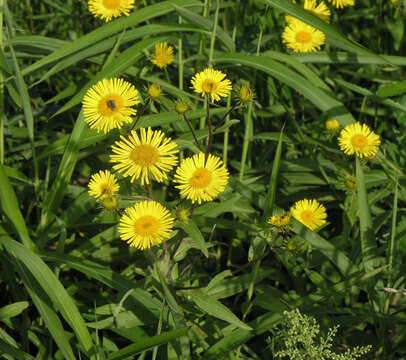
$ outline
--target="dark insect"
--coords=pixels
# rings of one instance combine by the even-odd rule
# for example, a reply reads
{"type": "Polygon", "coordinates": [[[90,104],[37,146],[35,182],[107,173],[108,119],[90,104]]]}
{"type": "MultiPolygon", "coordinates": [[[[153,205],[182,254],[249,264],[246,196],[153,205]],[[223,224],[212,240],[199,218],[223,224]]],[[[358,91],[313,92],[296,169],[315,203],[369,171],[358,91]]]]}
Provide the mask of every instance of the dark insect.
{"type": "Polygon", "coordinates": [[[114,110],[112,111],[116,110],[116,105],[114,101],[115,100],[108,100],[107,102],[107,106],[112,110],[114,110]]]}

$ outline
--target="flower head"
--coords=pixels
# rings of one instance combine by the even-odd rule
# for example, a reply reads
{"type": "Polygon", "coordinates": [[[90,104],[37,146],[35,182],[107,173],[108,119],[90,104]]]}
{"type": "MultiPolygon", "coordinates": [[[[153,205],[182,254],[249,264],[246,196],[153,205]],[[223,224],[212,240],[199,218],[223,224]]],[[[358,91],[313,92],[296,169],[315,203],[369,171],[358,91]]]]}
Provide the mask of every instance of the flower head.
{"type": "Polygon", "coordinates": [[[128,82],[122,79],[116,78],[111,79],[104,79],[98,82],[86,92],[82,102],[85,121],[89,124],[90,128],[95,129],[99,132],[103,131],[106,133],[115,128],[121,128],[124,123],[132,122],[131,115],[135,115],[137,111],[131,107],[140,103],[138,91],[128,82]]]}
{"type": "Polygon", "coordinates": [[[129,15],[130,10],[134,8],[134,0],[88,0],[88,9],[94,16],[99,17],[103,19],[107,22],[114,18],[121,16],[123,14],[127,16],[129,15]]]}
{"type": "Polygon", "coordinates": [[[346,6],[354,6],[355,2],[355,0],[330,0],[328,1],[334,5],[334,6],[338,8],[342,8],[346,6]]]}
{"type": "Polygon", "coordinates": [[[121,217],[118,230],[120,234],[121,239],[125,241],[130,245],[142,250],[147,249],[154,245],[162,243],[163,240],[169,238],[172,230],[174,219],[166,208],[157,202],[146,200],[135,204],[134,206],[125,210],[125,214],[121,217]]]}
{"type": "Polygon", "coordinates": [[[291,217],[291,213],[289,212],[282,212],[282,213],[275,215],[272,216],[268,221],[268,223],[276,227],[285,227],[289,224],[291,217]]]}
{"type": "Polygon", "coordinates": [[[128,137],[121,136],[121,141],[117,141],[112,148],[114,154],[110,156],[110,161],[117,164],[112,167],[126,177],[131,177],[131,183],[136,179],[141,178],[141,185],[149,184],[149,172],[157,182],[161,182],[167,178],[167,172],[171,171],[178,163],[178,159],[175,154],[180,150],[176,150],[177,144],[169,138],[165,138],[162,130],[154,131],[150,128],[141,128],[139,137],[134,129],[128,137]]]}
{"type": "Polygon", "coordinates": [[[298,20],[292,21],[286,26],[282,35],[283,41],[287,47],[291,49],[295,52],[313,52],[318,51],[325,41],[325,34],[319,30],[303,22],[298,20]]]}
{"type": "Polygon", "coordinates": [[[155,83],[152,83],[148,88],[147,93],[148,97],[152,100],[156,100],[161,94],[162,93],[162,89],[160,85],[155,83]]]}
{"type": "Polygon", "coordinates": [[[88,185],[88,194],[94,197],[98,200],[101,201],[107,198],[111,198],[115,193],[119,191],[119,185],[117,182],[117,177],[108,170],[104,171],[102,170],[92,176],[88,185]]]}
{"type": "Polygon", "coordinates": [[[326,129],[330,131],[335,132],[339,130],[340,128],[340,124],[337,120],[332,118],[327,120],[325,126],[326,124],[326,129]]]}
{"type": "MultiPolygon", "coordinates": [[[[305,0],[304,5],[304,9],[312,13],[320,18],[324,21],[328,23],[330,22],[330,19],[331,13],[329,9],[326,4],[322,0],[317,6],[317,0],[305,0]]],[[[290,23],[292,21],[297,20],[294,16],[286,15],[285,18],[286,22],[290,23]]]]}
{"type": "Polygon", "coordinates": [[[186,113],[189,109],[189,107],[188,103],[184,100],[178,99],[175,104],[175,110],[178,114],[182,115],[186,113]]]}
{"type": "Polygon", "coordinates": [[[223,192],[228,182],[228,172],[226,168],[223,164],[220,158],[210,154],[205,163],[205,154],[202,152],[195,154],[193,157],[184,159],[177,169],[174,179],[174,182],[180,184],[176,186],[180,191],[181,195],[186,197],[187,199],[191,199],[193,203],[198,202],[199,204],[203,201],[210,201],[217,197],[219,193],[223,192]]]}
{"type": "Polygon", "coordinates": [[[191,81],[192,87],[196,93],[200,93],[203,96],[210,95],[212,102],[219,101],[221,97],[225,97],[228,96],[232,89],[231,81],[227,79],[223,79],[227,76],[220,71],[208,68],[199,73],[195,74],[191,81]]]}
{"type": "Polygon", "coordinates": [[[364,157],[371,158],[375,156],[379,146],[381,142],[379,136],[369,129],[368,125],[357,123],[346,126],[340,133],[338,140],[340,148],[346,154],[351,155],[355,154],[360,158],[364,157]]]}
{"type": "Polygon", "coordinates": [[[168,45],[166,42],[160,42],[155,45],[155,54],[152,60],[151,60],[153,64],[154,64],[160,68],[164,68],[166,67],[173,62],[174,55],[173,54],[173,47],[168,45]]]}
{"type": "Polygon", "coordinates": [[[314,230],[326,223],[327,216],[325,207],[319,203],[315,200],[304,199],[304,200],[297,201],[291,209],[291,212],[293,217],[311,230],[314,230]]]}
{"type": "Polygon", "coordinates": [[[237,90],[236,94],[237,100],[239,104],[244,105],[248,104],[254,97],[254,91],[247,85],[243,85],[237,90]]]}

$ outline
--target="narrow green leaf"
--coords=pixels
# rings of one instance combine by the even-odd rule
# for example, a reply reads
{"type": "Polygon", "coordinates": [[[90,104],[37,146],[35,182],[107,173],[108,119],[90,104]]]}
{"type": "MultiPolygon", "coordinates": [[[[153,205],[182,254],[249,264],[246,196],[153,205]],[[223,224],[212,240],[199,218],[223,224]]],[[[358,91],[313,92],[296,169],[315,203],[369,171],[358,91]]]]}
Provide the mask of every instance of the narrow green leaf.
{"type": "Polygon", "coordinates": [[[106,360],[114,360],[127,359],[132,356],[143,351],[158,345],[164,344],[177,339],[177,338],[185,336],[188,334],[189,328],[187,327],[174,330],[163,333],[162,334],[147,338],[143,338],[140,340],[124,348],[109,356],[106,360]]]}
{"type": "Polygon", "coordinates": [[[29,274],[36,280],[43,290],[49,297],[57,310],[59,311],[75,333],[80,344],[91,359],[96,359],[95,355],[90,354],[94,349],[94,345],[86,326],[73,300],[48,266],[43,261],[40,257],[24,246],[17,242],[5,236],[0,236],[0,242],[7,251],[18,259],[26,268],[29,274]]]}
{"type": "Polygon", "coordinates": [[[6,354],[12,357],[12,359],[23,360],[34,360],[35,358],[29,354],[11,345],[5,341],[1,338],[0,339],[0,354],[4,355],[6,354]]]}
{"type": "Polygon", "coordinates": [[[0,308],[0,321],[14,317],[20,315],[27,307],[28,309],[29,303],[26,301],[20,301],[22,302],[17,302],[9,305],[3,306],[5,307],[0,308]]]}
{"type": "Polygon", "coordinates": [[[234,325],[242,329],[248,330],[252,330],[252,328],[243,322],[235,315],[225,306],[214,298],[208,295],[204,292],[200,290],[192,290],[187,292],[188,295],[195,304],[205,312],[210,315],[234,325]]]}
{"type": "Polygon", "coordinates": [[[3,165],[0,164],[0,205],[3,212],[8,218],[14,227],[19,237],[23,244],[32,250],[36,249],[35,245],[32,241],[30,237],[23,217],[20,210],[16,195],[13,188],[10,183],[5,171],[3,165]]]}
{"type": "Polygon", "coordinates": [[[205,256],[207,259],[208,257],[208,253],[207,246],[203,237],[199,229],[193,221],[194,220],[190,219],[186,222],[180,221],[175,222],[175,227],[178,227],[184,230],[194,241],[198,247],[202,252],[205,256]]]}
{"type": "Polygon", "coordinates": [[[406,92],[406,80],[402,80],[404,81],[397,82],[393,84],[387,85],[381,85],[378,90],[376,94],[380,97],[388,97],[400,95],[406,92]]]}

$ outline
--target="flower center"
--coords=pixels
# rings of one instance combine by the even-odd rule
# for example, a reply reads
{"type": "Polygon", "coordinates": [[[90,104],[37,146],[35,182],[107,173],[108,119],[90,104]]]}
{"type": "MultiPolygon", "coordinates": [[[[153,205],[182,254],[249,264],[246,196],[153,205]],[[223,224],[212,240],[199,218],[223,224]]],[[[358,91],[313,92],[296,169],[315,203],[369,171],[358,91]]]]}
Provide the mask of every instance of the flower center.
{"type": "Polygon", "coordinates": [[[301,31],[297,33],[295,37],[297,42],[302,43],[307,43],[311,42],[312,38],[311,34],[307,31],[301,31]]]}
{"type": "Polygon", "coordinates": [[[363,149],[364,148],[368,145],[368,141],[366,137],[362,135],[354,135],[351,139],[351,144],[355,147],[359,149],[363,149]]]}
{"type": "Polygon", "coordinates": [[[200,168],[196,170],[195,170],[189,180],[189,184],[194,188],[196,188],[200,189],[205,188],[211,183],[212,179],[212,173],[208,170],[205,168],[200,168]]]}
{"type": "Polygon", "coordinates": [[[102,98],[102,99],[99,103],[99,112],[100,112],[102,116],[108,116],[106,117],[112,116],[118,112],[120,112],[120,110],[123,105],[122,97],[116,94],[110,94],[102,98]]]}
{"type": "Polygon", "coordinates": [[[140,235],[141,236],[149,236],[154,234],[158,231],[159,225],[159,223],[156,218],[150,215],[144,215],[137,220],[134,225],[134,231],[140,235]]]}
{"type": "Polygon", "coordinates": [[[120,7],[121,0],[103,0],[103,6],[108,9],[114,10],[120,7]]]}
{"type": "Polygon", "coordinates": [[[217,87],[216,83],[212,80],[210,79],[206,79],[202,84],[202,88],[205,93],[210,93],[210,94],[215,91],[217,87]]]}
{"type": "Polygon", "coordinates": [[[111,187],[106,183],[100,185],[100,190],[101,196],[110,195],[111,193],[111,187]]]}
{"type": "Polygon", "coordinates": [[[306,223],[310,223],[312,222],[314,217],[314,213],[312,211],[306,210],[302,212],[301,215],[302,220],[306,223]]]}
{"type": "Polygon", "coordinates": [[[159,158],[159,154],[157,149],[154,146],[146,144],[147,145],[139,145],[134,148],[131,152],[129,156],[130,159],[135,163],[140,166],[149,167],[153,165],[157,162],[159,158]]]}

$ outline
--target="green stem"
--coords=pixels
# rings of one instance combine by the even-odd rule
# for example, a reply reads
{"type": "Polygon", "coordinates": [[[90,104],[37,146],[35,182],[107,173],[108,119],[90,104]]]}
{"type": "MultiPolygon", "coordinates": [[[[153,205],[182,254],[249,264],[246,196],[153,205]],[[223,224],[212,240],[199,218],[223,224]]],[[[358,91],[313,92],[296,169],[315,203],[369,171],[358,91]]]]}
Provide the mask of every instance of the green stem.
{"type": "Polygon", "coordinates": [[[196,135],[192,125],[188,119],[187,118],[185,114],[183,114],[183,117],[187,124],[194,138],[196,144],[200,151],[202,152],[202,150],[199,143],[196,135]]]}
{"type": "Polygon", "coordinates": [[[240,168],[239,179],[241,181],[243,180],[245,168],[247,157],[249,145],[250,138],[250,134],[252,130],[252,115],[251,117],[252,111],[252,102],[251,102],[248,107],[248,111],[246,116],[245,119],[245,127],[243,145],[240,168]]]}
{"type": "MultiPolygon", "coordinates": [[[[4,108],[4,76],[2,72],[0,70],[0,163],[4,165],[4,157],[5,157],[4,153],[5,149],[4,144],[4,123],[5,117],[4,108]]],[[[3,39],[3,10],[4,4],[3,0],[0,0],[0,45],[2,52],[4,48],[3,39]]]]}
{"type": "Polygon", "coordinates": [[[213,30],[211,34],[210,52],[209,55],[209,68],[212,68],[213,59],[215,42],[216,36],[217,27],[218,23],[219,12],[220,6],[219,1],[217,0],[217,4],[216,8],[215,17],[214,21],[213,30]]]}
{"type": "MultiPolygon", "coordinates": [[[[183,90],[184,73],[183,54],[183,43],[182,36],[180,33],[178,41],[178,56],[179,80],[178,79],[179,84],[178,86],[180,90],[183,90]]],[[[182,19],[179,15],[179,19],[178,21],[180,25],[182,23],[182,19]]]]}
{"type": "Polygon", "coordinates": [[[207,117],[207,120],[209,135],[207,147],[205,155],[205,166],[207,161],[207,160],[211,147],[212,143],[213,135],[211,120],[210,114],[209,97],[210,96],[206,95],[207,117]]]}

